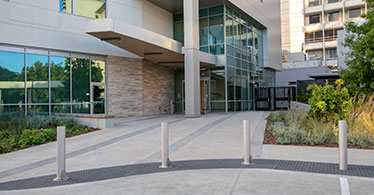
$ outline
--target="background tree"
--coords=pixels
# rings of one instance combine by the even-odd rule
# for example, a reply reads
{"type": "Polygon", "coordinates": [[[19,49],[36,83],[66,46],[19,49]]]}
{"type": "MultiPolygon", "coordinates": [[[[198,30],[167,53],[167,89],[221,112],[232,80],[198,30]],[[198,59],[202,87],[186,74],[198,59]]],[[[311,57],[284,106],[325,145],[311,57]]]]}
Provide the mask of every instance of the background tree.
{"type": "Polygon", "coordinates": [[[361,87],[360,91],[364,93],[372,93],[374,90],[374,12],[371,8],[374,4],[374,0],[366,0],[370,8],[367,13],[362,15],[365,20],[363,23],[359,23],[349,22],[345,27],[347,34],[345,38],[344,46],[350,49],[346,56],[346,63],[349,69],[345,70],[341,70],[341,74],[344,80],[349,84],[353,84],[361,87]]]}

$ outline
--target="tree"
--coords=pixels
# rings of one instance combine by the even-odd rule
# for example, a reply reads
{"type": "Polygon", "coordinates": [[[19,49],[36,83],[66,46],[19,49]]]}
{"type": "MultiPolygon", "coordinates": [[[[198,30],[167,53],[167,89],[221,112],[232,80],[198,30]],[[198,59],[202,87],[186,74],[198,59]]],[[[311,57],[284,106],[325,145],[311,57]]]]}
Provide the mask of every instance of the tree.
{"type": "MultiPolygon", "coordinates": [[[[346,55],[346,62],[348,69],[341,71],[342,78],[349,84],[353,84],[361,87],[361,92],[366,93],[372,93],[374,90],[374,10],[369,9],[367,13],[361,16],[366,20],[362,23],[357,23],[351,22],[347,23],[345,27],[347,34],[345,38],[343,45],[349,49],[349,51],[346,55]]],[[[366,0],[371,8],[374,4],[374,0],[366,0]]]]}

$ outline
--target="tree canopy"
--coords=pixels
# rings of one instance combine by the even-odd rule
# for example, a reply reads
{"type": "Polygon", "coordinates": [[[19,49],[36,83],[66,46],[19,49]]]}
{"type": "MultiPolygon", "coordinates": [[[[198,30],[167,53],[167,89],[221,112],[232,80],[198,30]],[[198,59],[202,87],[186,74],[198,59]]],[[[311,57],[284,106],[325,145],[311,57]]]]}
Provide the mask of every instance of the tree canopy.
{"type": "Polygon", "coordinates": [[[346,32],[346,36],[343,45],[349,49],[349,51],[346,55],[346,62],[348,69],[340,71],[343,78],[348,84],[352,84],[360,87],[360,91],[364,93],[373,93],[374,89],[374,10],[371,8],[374,4],[374,0],[365,0],[369,5],[369,9],[367,13],[360,16],[366,20],[363,22],[350,22],[345,25],[346,32]]]}

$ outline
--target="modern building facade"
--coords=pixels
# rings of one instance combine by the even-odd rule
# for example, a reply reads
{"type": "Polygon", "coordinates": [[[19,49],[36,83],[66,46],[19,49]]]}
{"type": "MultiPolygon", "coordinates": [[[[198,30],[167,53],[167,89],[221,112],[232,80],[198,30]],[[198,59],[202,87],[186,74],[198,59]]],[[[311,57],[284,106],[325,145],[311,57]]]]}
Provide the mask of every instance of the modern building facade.
{"type": "Polygon", "coordinates": [[[359,21],[363,20],[360,15],[367,12],[368,6],[364,1],[358,0],[281,0],[282,30],[282,49],[290,53],[303,52],[307,54],[309,59],[320,60],[322,65],[327,66],[331,69],[337,70],[338,59],[337,44],[338,46],[337,39],[338,31],[343,29],[346,22],[351,21],[359,21]]]}
{"type": "Polygon", "coordinates": [[[38,114],[52,115],[60,113],[69,114],[113,114],[119,116],[148,115],[166,113],[173,107],[175,112],[185,113],[186,117],[198,117],[202,113],[219,111],[224,112],[253,110],[255,87],[275,86],[275,71],[281,69],[280,3],[275,0],[262,1],[224,0],[50,0],[0,0],[0,114],[5,115],[13,113],[38,114]]]}

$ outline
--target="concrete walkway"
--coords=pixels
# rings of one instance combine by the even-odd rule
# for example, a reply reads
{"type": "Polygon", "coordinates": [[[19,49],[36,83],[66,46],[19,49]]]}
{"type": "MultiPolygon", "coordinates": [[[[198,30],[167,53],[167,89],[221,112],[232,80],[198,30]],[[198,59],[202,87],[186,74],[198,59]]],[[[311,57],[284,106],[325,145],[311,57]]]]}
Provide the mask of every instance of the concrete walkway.
{"type": "MultiPolygon", "coordinates": [[[[67,171],[71,172],[145,163],[160,162],[160,122],[167,120],[170,124],[170,159],[173,161],[213,159],[242,159],[242,120],[249,119],[252,132],[252,153],[255,158],[310,161],[336,163],[337,149],[312,147],[278,146],[262,145],[263,136],[266,123],[265,119],[268,113],[264,112],[245,112],[241,113],[219,114],[211,114],[192,119],[186,119],[182,115],[123,118],[115,118],[115,128],[103,130],[67,139],[67,171]]],[[[278,170],[217,168],[218,169],[185,170],[137,175],[113,179],[47,188],[11,191],[0,191],[0,194],[62,194],[213,194],[341,194],[343,187],[341,180],[347,178],[351,194],[374,194],[374,180],[370,178],[344,176],[332,175],[278,170]]],[[[56,142],[39,146],[7,154],[0,155],[0,182],[16,181],[21,179],[44,176],[54,174],[56,169],[55,158],[56,142]]],[[[350,163],[361,165],[374,165],[374,151],[368,150],[349,150],[350,163]]]]}

